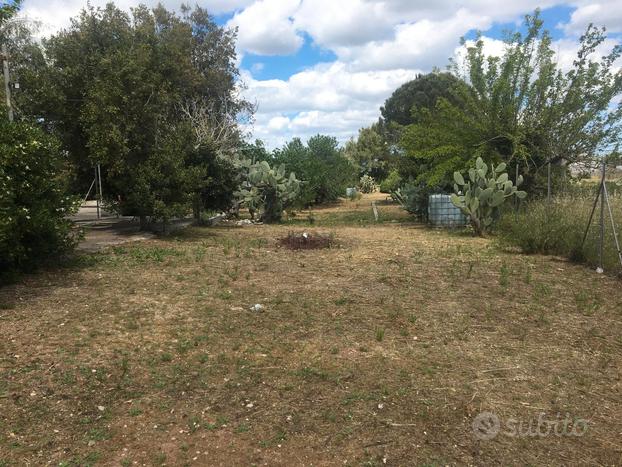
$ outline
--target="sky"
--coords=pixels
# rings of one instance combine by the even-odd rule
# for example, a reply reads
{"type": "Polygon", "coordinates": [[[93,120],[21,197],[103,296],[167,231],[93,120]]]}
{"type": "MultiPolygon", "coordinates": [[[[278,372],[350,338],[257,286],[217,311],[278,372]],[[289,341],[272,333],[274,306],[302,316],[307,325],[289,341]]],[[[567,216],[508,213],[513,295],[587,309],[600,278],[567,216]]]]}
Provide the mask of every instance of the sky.
{"type": "MultiPolygon", "coordinates": [[[[519,28],[524,15],[540,7],[546,28],[552,33],[560,67],[567,67],[571,64],[581,34],[590,22],[607,27],[609,39],[602,49],[603,53],[622,40],[622,0],[583,1],[481,0],[292,0],[196,0],[197,4],[208,9],[220,25],[238,28],[237,50],[244,96],[258,105],[251,137],[264,140],[269,148],[274,148],[297,136],[305,140],[318,133],[335,136],[342,143],[356,135],[359,129],[375,122],[380,115],[379,108],[395,89],[419,74],[446,67],[450,58],[460,53],[460,37],[473,38],[477,30],[483,33],[487,51],[492,54],[501,53],[503,32],[519,28]]],[[[42,22],[42,35],[49,35],[68,25],[70,19],[86,4],[86,0],[25,0],[22,14],[42,22]]],[[[139,3],[154,5],[157,1],[117,0],[117,6],[127,9],[139,3]]],[[[166,8],[177,9],[182,1],[162,0],[166,8]]],[[[105,4],[107,0],[89,0],[94,7],[105,4]]]]}

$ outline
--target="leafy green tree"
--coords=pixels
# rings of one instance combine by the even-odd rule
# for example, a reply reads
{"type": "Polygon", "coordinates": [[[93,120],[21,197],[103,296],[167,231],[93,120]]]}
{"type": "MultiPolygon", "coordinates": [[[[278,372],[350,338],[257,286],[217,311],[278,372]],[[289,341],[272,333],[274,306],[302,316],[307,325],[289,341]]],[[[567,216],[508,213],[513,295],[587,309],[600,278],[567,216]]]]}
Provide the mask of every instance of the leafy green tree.
{"type": "Polygon", "coordinates": [[[237,97],[236,82],[238,73],[235,63],[235,32],[218,26],[205,10],[183,8],[181,17],[159,6],[151,10],[144,6],[134,8],[130,16],[109,3],[105,8],[86,7],[70,26],[43,43],[50,65],[39,70],[39,76],[47,76],[47,96],[33,112],[60,134],[65,147],[70,153],[75,171],[74,190],[87,191],[95,164],[101,164],[104,181],[104,196],[122,212],[138,216],[144,221],[151,219],[166,220],[182,214],[198,201],[213,199],[205,193],[216,186],[207,170],[215,165],[215,157],[230,158],[240,136],[235,117],[251,107],[237,97]],[[222,131],[210,131],[215,124],[222,125],[222,131]]]}
{"type": "MultiPolygon", "coordinates": [[[[67,162],[57,140],[36,125],[21,122],[9,123],[7,113],[3,111],[0,115],[0,283],[10,280],[15,273],[34,270],[40,265],[70,251],[74,246],[77,236],[66,216],[72,212],[75,206],[75,200],[67,195],[67,162]]],[[[26,24],[14,19],[22,1],[14,1],[0,5],[0,42],[6,47],[11,59],[13,78],[20,78],[16,70],[28,60],[23,45],[32,45],[30,32],[26,24]]],[[[2,85],[2,105],[5,101],[4,88],[2,85]]]]}
{"type": "Polygon", "coordinates": [[[620,56],[622,47],[617,46],[601,59],[595,59],[593,54],[606,38],[604,30],[590,26],[581,38],[579,51],[571,69],[565,72],[558,68],[550,38],[537,11],[525,19],[526,34],[517,32],[507,36],[505,52],[501,57],[485,56],[482,38],[467,48],[464,63],[454,63],[451,70],[469,86],[454,86],[451,99],[439,98],[434,109],[423,109],[417,112],[416,121],[406,128],[401,143],[410,159],[416,162],[419,180],[432,184],[450,185],[452,172],[466,170],[479,157],[488,162],[506,162],[512,168],[520,165],[528,188],[534,173],[549,162],[555,164],[580,162],[606,151],[620,139],[622,127],[622,104],[612,104],[614,98],[622,93],[622,71],[615,69],[614,63],[620,56]]]}
{"type": "Polygon", "coordinates": [[[244,159],[250,160],[253,163],[264,161],[270,162],[273,158],[273,153],[267,150],[263,141],[257,138],[254,143],[247,142],[242,144],[239,150],[241,157],[244,159]]]}
{"type": "Polygon", "coordinates": [[[381,193],[385,193],[389,194],[393,192],[399,188],[403,181],[397,169],[393,169],[387,176],[380,184],[379,189],[381,193]]]}
{"type": "Polygon", "coordinates": [[[455,171],[462,171],[472,158],[480,155],[486,160],[490,159],[491,155],[483,151],[488,148],[480,144],[481,140],[481,134],[485,131],[484,124],[475,114],[464,111],[462,106],[457,106],[441,98],[434,109],[421,109],[418,113],[418,123],[410,125],[406,128],[402,137],[401,144],[406,151],[406,157],[400,167],[400,174],[405,178],[410,176],[430,186],[451,187],[452,181],[451,175],[455,171]]]}
{"type": "Polygon", "coordinates": [[[334,201],[345,194],[346,187],[355,185],[357,181],[357,169],[344,155],[337,141],[334,137],[323,135],[316,135],[309,139],[305,146],[299,138],[295,138],[282,148],[274,151],[274,158],[276,163],[285,165],[287,171],[294,172],[303,183],[299,199],[304,205],[319,204],[334,201]]]}
{"type": "Polygon", "coordinates": [[[419,75],[414,79],[404,84],[394,91],[381,108],[382,116],[377,123],[360,130],[357,139],[350,140],[345,146],[345,154],[360,170],[359,176],[370,175],[377,180],[384,180],[392,169],[397,168],[402,179],[406,180],[415,176],[418,168],[416,164],[404,163],[401,150],[398,145],[406,125],[414,123],[420,111],[434,107],[439,97],[454,100],[453,91],[454,86],[460,85],[461,81],[449,73],[441,73],[436,71],[425,75],[419,75]]]}
{"type": "Polygon", "coordinates": [[[1,25],[13,17],[19,10],[22,4],[22,0],[14,0],[10,1],[3,2],[0,6],[0,25],[1,25]]]}
{"type": "MultiPolygon", "coordinates": [[[[434,108],[439,98],[444,98],[456,104],[454,96],[454,88],[463,84],[460,79],[450,73],[435,71],[428,74],[418,76],[414,79],[405,83],[393,92],[381,108],[381,117],[378,123],[379,132],[387,143],[392,153],[400,155],[399,142],[406,126],[415,123],[421,110],[434,108]]],[[[413,173],[402,172],[402,177],[406,179],[413,176],[413,173]]]]}
{"type": "Polygon", "coordinates": [[[358,167],[359,171],[359,176],[369,175],[376,180],[383,180],[387,176],[396,157],[391,150],[389,143],[385,140],[378,123],[369,127],[360,129],[356,140],[352,139],[345,144],[344,155],[358,167]]]}
{"type": "MultiPolygon", "coordinates": [[[[9,60],[11,95],[11,101],[14,114],[17,120],[32,119],[32,107],[38,103],[47,99],[46,92],[49,88],[45,84],[46,75],[40,76],[37,70],[46,66],[44,54],[34,34],[38,27],[38,23],[22,18],[14,17],[21,2],[15,2],[3,6],[4,13],[0,13],[4,20],[0,19],[0,45],[6,48],[9,60]],[[23,92],[24,88],[30,92],[23,92]]],[[[3,106],[6,98],[4,86],[0,86],[0,96],[3,106]]]]}
{"type": "Polygon", "coordinates": [[[402,85],[392,93],[381,108],[382,119],[387,124],[393,123],[404,126],[414,123],[417,115],[412,112],[424,108],[429,109],[434,108],[439,97],[442,97],[449,100],[453,100],[453,88],[460,84],[460,80],[452,74],[445,72],[433,72],[425,75],[419,75],[414,79],[402,85]]]}
{"type": "Polygon", "coordinates": [[[219,157],[216,151],[207,146],[203,145],[190,150],[188,162],[193,167],[191,189],[193,200],[193,212],[196,221],[202,222],[203,211],[218,211],[225,212],[235,207],[235,192],[242,180],[240,170],[236,161],[219,157]]]}
{"type": "Polygon", "coordinates": [[[32,270],[46,261],[64,254],[73,247],[75,240],[72,223],[65,217],[72,212],[75,205],[74,199],[67,195],[67,161],[62,152],[58,141],[35,125],[23,123],[9,123],[6,118],[0,117],[0,282],[7,279],[14,272],[32,270]]]}
{"type": "Polygon", "coordinates": [[[330,136],[318,134],[310,138],[307,143],[309,154],[310,168],[311,168],[307,182],[307,186],[314,192],[315,196],[314,202],[318,204],[334,201],[339,197],[344,195],[345,191],[348,186],[353,186],[357,181],[357,177],[356,168],[345,158],[342,148],[340,148],[336,138],[330,136]]]}

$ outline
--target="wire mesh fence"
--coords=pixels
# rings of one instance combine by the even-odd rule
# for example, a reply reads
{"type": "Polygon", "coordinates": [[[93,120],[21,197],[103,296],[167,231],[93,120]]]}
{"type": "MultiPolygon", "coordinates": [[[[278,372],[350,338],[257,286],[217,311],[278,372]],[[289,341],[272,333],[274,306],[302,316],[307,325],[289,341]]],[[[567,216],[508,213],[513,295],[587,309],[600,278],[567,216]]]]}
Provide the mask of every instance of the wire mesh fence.
{"type": "Polygon", "coordinates": [[[608,273],[622,275],[622,255],[620,248],[622,225],[622,172],[614,167],[601,167],[600,171],[594,170],[579,181],[567,176],[558,176],[547,181],[545,193],[539,197],[535,196],[515,208],[514,222],[507,221],[501,227],[502,235],[528,252],[537,252],[565,256],[572,260],[585,263],[594,268],[608,273]]]}

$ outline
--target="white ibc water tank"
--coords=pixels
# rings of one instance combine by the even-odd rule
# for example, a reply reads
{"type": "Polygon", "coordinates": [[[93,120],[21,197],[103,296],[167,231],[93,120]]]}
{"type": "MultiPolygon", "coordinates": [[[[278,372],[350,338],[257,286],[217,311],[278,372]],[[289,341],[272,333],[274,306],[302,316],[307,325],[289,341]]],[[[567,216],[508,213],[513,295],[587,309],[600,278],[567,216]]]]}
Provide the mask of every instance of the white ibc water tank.
{"type": "Polygon", "coordinates": [[[454,206],[449,195],[443,194],[435,194],[429,196],[428,213],[429,220],[433,225],[449,227],[461,227],[467,225],[467,219],[460,209],[454,206]]]}
{"type": "Polygon", "coordinates": [[[356,188],[346,188],[346,196],[350,198],[356,196],[357,190],[356,188]]]}

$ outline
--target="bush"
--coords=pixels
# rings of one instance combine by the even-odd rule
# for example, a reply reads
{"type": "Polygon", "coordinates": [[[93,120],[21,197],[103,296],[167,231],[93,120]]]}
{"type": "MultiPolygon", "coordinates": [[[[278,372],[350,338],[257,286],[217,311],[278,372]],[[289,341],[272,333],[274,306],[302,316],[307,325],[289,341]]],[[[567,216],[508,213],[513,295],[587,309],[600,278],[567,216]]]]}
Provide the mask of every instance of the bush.
{"type": "Polygon", "coordinates": [[[376,192],[377,186],[374,180],[371,176],[367,175],[363,175],[360,179],[358,186],[360,192],[366,194],[376,192]]]}
{"type": "Polygon", "coordinates": [[[346,198],[350,201],[357,201],[361,199],[363,195],[359,192],[357,188],[347,188],[346,191],[346,198]]]}
{"type": "MultiPolygon", "coordinates": [[[[592,267],[597,267],[599,262],[598,244],[599,240],[598,218],[599,212],[598,208],[586,242],[582,249],[581,244],[595,196],[589,197],[574,197],[554,198],[550,204],[544,199],[530,202],[520,214],[506,213],[501,219],[498,226],[499,239],[503,245],[516,246],[526,253],[537,253],[563,256],[573,261],[586,263],[592,267]]],[[[604,255],[604,267],[607,272],[622,273],[622,268],[619,262],[609,218],[607,216],[604,255]]],[[[619,234],[622,229],[622,197],[611,197],[610,201],[619,234]]]]}
{"type": "Polygon", "coordinates": [[[65,160],[60,150],[58,141],[37,127],[28,124],[0,121],[0,215],[0,282],[9,278],[11,274],[21,271],[31,271],[44,261],[57,257],[73,248],[76,239],[72,232],[72,223],[65,217],[76,208],[75,200],[66,194],[67,180],[65,170],[65,160]]]}
{"type": "Polygon", "coordinates": [[[392,170],[384,180],[380,184],[380,192],[385,193],[391,193],[397,190],[400,186],[402,182],[402,178],[397,170],[392,170]]]}
{"type": "MultiPolygon", "coordinates": [[[[600,181],[588,180],[583,180],[581,181],[567,184],[561,191],[561,196],[569,196],[575,198],[588,198],[596,196],[599,186],[600,181]]],[[[611,180],[606,182],[608,194],[615,197],[622,196],[622,181],[618,180],[617,181],[611,180]]],[[[554,194],[559,192],[553,191],[554,194]]]]}
{"type": "Polygon", "coordinates": [[[423,220],[426,220],[428,215],[428,210],[429,196],[434,193],[441,192],[436,188],[431,187],[424,183],[420,183],[416,182],[411,179],[406,183],[391,194],[392,198],[399,203],[403,209],[423,220]]]}
{"type": "Polygon", "coordinates": [[[203,147],[200,147],[191,154],[191,163],[195,165],[202,165],[205,170],[203,173],[205,178],[198,183],[199,189],[194,193],[193,207],[195,219],[200,223],[204,212],[225,212],[230,210],[235,207],[235,192],[240,183],[239,176],[241,171],[232,162],[223,158],[217,156],[215,152],[203,147]],[[200,160],[200,164],[196,163],[200,160]]]}

